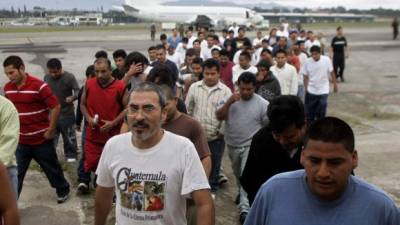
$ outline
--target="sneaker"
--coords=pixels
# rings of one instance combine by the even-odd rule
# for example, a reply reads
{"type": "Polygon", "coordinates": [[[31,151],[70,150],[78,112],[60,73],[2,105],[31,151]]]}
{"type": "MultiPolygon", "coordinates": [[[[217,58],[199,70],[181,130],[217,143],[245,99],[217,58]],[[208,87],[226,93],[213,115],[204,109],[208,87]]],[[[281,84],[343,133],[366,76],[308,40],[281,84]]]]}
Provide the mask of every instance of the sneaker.
{"type": "Polygon", "coordinates": [[[60,204],[64,203],[69,197],[69,190],[65,195],[59,196],[57,198],[57,203],[60,204]]]}
{"type": "Polygon", "coordinates": [[[67,158],[66,160],[68,163],[72,163],[76,162],[76,158],[67,158]]]}
{"type": "Polygon", "coordinates": [[[243,225],[245,221],[248,214],[247,212],[243,212],[241,213],[240,214],[239,218],[240,224],[242,224],[243,225]]]}
{"type": "Polygon", "coordinates": [[[83,183],[79,183],[77,190],[78,194],[88,194],[90,192],[89,187],[87,184],[82,182],[83,183]]]}
{"type": "Polygon", "coordinates": [[[218,182],[220,186],[228,182],[228,178],[222,173],[219,175],[218,182]]]}

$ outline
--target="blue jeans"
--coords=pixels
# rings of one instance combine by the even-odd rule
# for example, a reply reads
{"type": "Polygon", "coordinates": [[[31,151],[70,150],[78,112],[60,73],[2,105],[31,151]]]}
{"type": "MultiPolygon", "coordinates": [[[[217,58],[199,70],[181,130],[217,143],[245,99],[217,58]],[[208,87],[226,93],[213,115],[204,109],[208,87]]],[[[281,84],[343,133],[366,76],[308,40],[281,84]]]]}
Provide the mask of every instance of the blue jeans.
{"type": "Polygon", "coordinates": [[[301,100],[304,104],[305,98],[305,88],[303,84],[299,84],[301,85],[298,85],[298,91],[297,95],[301,100]]]}
{"type": "Polygon", "coordinates": [[[236,179],[239,190],[239,198],[240,196],[239,207],[240,213],[248,213],[250,208],[249,201],[247,197],[247,193],[246,192],[240,184],[240,178],[241,176],[247,161],[248,155],[250,148],[250,146],[243,146],[239,147],[227,145],[230,161],[231,159],[232,169],[236,179]]]}
{"type": "Polygon", "coordinates": [[[16,155],[18,172],[18,197],[22,191],[23,181],[26,173],[29,167],[31,160],[34,159],[40,166],[42,168],[52,187],[56,189],[57,196],[63,196],[69,192],[69,184],[65,178],[60,164],[57,157],[56,150],[54,147],[53,140],[49,140],[39,145],[27,145],[19,144],[16,151],[16,155]]]}
{"type": "Polygon", "coordinates": [[[64,149],[64,154],[66,158],[76,158],[77,156],[77,142],[75,130],[75,116],[64,116],[59,118],[56,129],[55,133],[54,140],[55,147],[57,147],[60,133],[63,139],[64,149]]]}
{"type": "Polygon", "coordinates": [[[325,117],[326,115],[328,100],[328,94],[316,95],[306,92],[305,101],[305,107],[306,117],[308,124],[310,124],[314,121],[325,117]]]}
{"type": "Polygon", "coordinates": [[[16,199],[18,199],[18,182],[17,167],[15,166],[9,166],[11,167],[7,167],[7,169],[9,177],[13,190],[15,194],[16,199]]]}
{"type": "Polygon", "coordinates": [[[85,155],[84,146],[86,134],[86,127],[85,122],[82,129],[81,143],[82,145],[81,156],[77,170],[78,178],[78,183],[84,183],[88,185],[89,185],[91,178],[91,173],[84,170],[84,165],[85,155]]]}
{"type": "Polygon", "coordinates": [[[223,156],[225,145],[225,143],[223,139],[215,139],[217,140],[209,141],[208,144],[211,154],[211,159],[212,165],[211,172],[209,180],[211,188],[211,191],[216,192],[219,188],[219,182],[218,182],[221,164],[223,156]]]}

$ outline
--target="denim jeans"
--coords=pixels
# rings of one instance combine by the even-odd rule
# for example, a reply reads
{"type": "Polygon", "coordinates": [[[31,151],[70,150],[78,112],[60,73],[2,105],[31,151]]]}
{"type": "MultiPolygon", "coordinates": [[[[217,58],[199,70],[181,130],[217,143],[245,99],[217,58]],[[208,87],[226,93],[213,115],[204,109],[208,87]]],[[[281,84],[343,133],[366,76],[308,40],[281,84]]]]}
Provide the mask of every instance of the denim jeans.
{"type": "Polygon", "coordinates": [[[23,181],[26,173],[29,167],[31,160],[34,159],[40,166],[42,168],[52,187],[56,189],[57,196],[63,196],[69,192],[69,184],[65,178],[63,171],[57,157],[56,150],[54,146],[53,140],[49,140],[39,145],[27,145],[19,144],[16,151],[16,155],[18,172],[18,197],[22,191],[23,181]]]}
{"type": "Polygon", "coordinates": [[[77,142],[75,130],[75,116],[64,116],[59,118],[56,129],[54,139],[54,143],[55,147],[57,147],[60,133],[63,139],[64,149],[64,154],[66,158],[76,158],[77,156],[77,142]]]}
{"type": "Polygon", "coordinates": [[[305,101],[305,106],[306,118],[309,125],[314,121],[325,117],[326,115],[328,100],[328,94],[316,95],[306,92],[305,101]]]}
{"type": "Polygon", "coordinates": [[[88,185],[89,185],[91,178],[91,173],[89,172],[85,172],[84,167],[85,154],[84,147],[85,140],[86,134],[86,127],[85,122],[82,129],[81,143],[82,145],[81,153],[81,157],[79,160],[79,164],[77,170],[78,179],[78,183],[84,183],[88,185]]]}
{"type": "Polygon", "coordinates": [[[7,167],[8,174],[13,190],[15,194],[16,199],[18,199],[18,178],[17,167],[15,166],[9,166],[11,167],[7,167]]]}
{"type": "Polygon", "coordinates": [[[209,141],[208,143],[211,154],[211,161],[212,165],[211,172],[209,180],[211,188],[211,191],[216,192],[219,188],[219,180],[218,182],[219,177],[220,169],[224,151],[225,145],[225,143],[223,139],[215,139],[217,140],[209,141]]]}
{"type": "Polygon", "coordinates": [[[240,199],[239,206],[240,213],[249,212],[250,207],[246,192],[240,184],[240,178],[241,176],[247,161],[248,155],[250,148],[250,146],[246,146],[238,147],[227,145],[230,161],[231,159],[232,169],[236,179],[239,190],[240,199]]]}

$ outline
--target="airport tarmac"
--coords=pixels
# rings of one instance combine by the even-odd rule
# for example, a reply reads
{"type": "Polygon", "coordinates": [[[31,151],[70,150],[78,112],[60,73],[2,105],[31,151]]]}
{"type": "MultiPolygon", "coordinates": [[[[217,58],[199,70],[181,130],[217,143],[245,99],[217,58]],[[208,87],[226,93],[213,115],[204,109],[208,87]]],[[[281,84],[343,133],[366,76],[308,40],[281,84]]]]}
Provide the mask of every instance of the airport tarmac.
{"type": "MultiPolygon", "coordinates": [[[[359,153],[359,167],[355,170],[356,175],[382,188],[390,194],[400,206],[400,131],[400,62],[398,56],[400,52],[400,40],[391,41],[391,31],[389,27],[376,28],[353,28],[344,30],[351,50],[350,57],[346,62],[345,83],[339,83],[339,93],[330,95],[329,100],[328,113],[342,118],[352,124],[356,134],[356,147],[359,153]]],[[[0,34],[0,61],[12,54],[20,55],[25,61],[28,72],[42,78],[47,60],[55,56],[62,60],[64,69],[75,74],[81,85],[84,79],[84,72],[86,67],[93,62],[95,52],[102,49],[108,51],[110,56],[114,50],[121,48],[131,51],[137,51],[146,52],[147,47],[157,43],[149,41],[149,33],[146,29],[139,31],[101,31],[33,33],[0,34]]],[[[22,194],[19,203],[21,211],[22,223],[27,225],[40,224],[57,225],[82,224],[93,224],[93,217],[94,209],[93,196],[79,197],[73,192],[70,200],[64,204],[57,205],[55,199],[55,191],[51,189],[43,174],[35,170],[28,173],[22,194]]],[[[236,186],[230,166],[229,158],[224,157],[224,170],[230,179],[226,187],[219,191],[216,197],[216,225],[237,224],[238,215],[234,201],[237,193],[236,186]]],[[[74,190],[76,186],[74,171],[76,165],[65,165],[74,190]]],[[[321,29],[329,43],[335,30],[321,29]]],[[[3,72],[0,78],[0,86],[4,85],[7,80],[3,72]]],[[[249,33],[250,38],[255,33],[249,33]]]]}

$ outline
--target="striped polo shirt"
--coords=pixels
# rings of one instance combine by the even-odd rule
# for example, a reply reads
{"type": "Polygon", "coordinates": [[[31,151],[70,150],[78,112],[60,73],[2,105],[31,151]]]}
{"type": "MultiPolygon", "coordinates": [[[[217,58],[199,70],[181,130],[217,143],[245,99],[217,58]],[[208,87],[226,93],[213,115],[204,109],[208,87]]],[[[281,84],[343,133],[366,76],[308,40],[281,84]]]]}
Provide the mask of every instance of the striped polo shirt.
{"type": "Polygon", "coordinates": [[[48,129],[50,121],[49,120],[49,114],[50,110],[59,104],[56,97],[52,92],[49,86],[45,83],[37,78],[33,77],[32,75],[26,74],[26,79],[25,84],[18,88],[15,83],[9,82],[7,83],[4,88],[5,95],[15,106],[18,112],[20,121],[20,144],[33,145],[41,144],[45,141],[44,134],[48,129]]]}
{"type": "Polygon", "coordinates": [[[231,91],[226,85],[219,81],[218,84],[213,87],[208,87],[204,83],[202,79],[190,86],[186,99],[186,103],[188,114],[192,116],[199,121],[202,126],[206,132],[208,141],[212,141],[218,138],[219,133],[223,133],[223,130],[221,130],[222,122],[218,120],[215,113],[220,102],[232,95],[231,91]]]}

